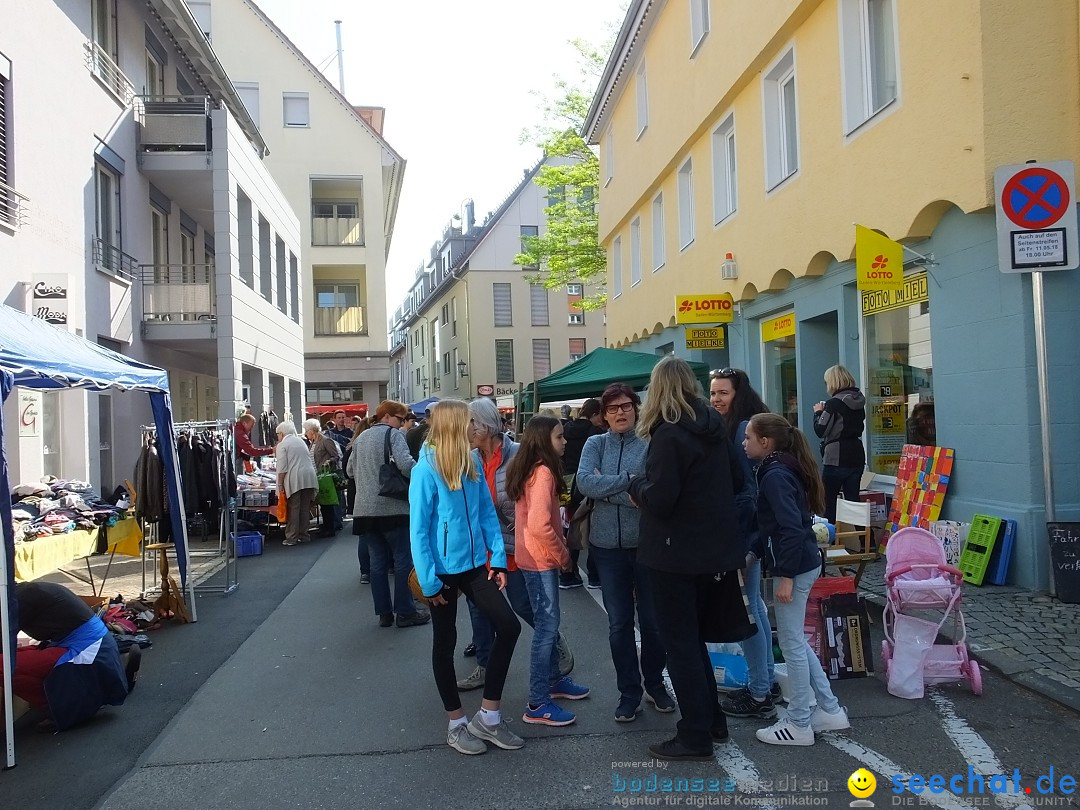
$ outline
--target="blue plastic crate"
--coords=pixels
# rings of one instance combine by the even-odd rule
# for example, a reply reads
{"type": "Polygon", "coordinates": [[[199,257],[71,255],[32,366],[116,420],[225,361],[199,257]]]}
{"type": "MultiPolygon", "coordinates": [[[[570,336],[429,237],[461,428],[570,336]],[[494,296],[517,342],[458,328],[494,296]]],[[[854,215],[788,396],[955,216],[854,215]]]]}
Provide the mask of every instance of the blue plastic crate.
{"type": "Polygon", "coordinates": [[[263,551],[263,537],[261,533],[255,532],[232,533],[235,548],[236,556],[239,557],[262,555],[263,551]]]}

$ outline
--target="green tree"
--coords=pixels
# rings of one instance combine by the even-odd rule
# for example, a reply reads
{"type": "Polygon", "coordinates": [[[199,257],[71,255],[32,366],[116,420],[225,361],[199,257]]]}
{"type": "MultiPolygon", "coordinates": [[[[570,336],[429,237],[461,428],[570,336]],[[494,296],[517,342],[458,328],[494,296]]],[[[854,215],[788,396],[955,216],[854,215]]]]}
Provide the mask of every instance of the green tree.
{"type": "Polygon", "coordinates": [[[523,134],[523,140],[537,143],[548,158],[566,158],[565,165],[544,164],[533,181],[547,192],[547,231],[541,236],[524,238],[522,253],[515,257],[515,263],[525,266],[539,266],[541,271],[532,278],[551,289],[571,283],[589,284],[597,291],[583,299],[579,306],[583,309],[598,309],[606,303],[606,254],[599,242],[597,200],[599,184],[599,161],[597,153],[580,134],[592,100],[592,91],[600,81],[607,53],[581,40],[573,40],[572,44],[578,52],[579,78],[575,82],[556,76],[554,95],[543,99],[544,122],[523,134]]]}

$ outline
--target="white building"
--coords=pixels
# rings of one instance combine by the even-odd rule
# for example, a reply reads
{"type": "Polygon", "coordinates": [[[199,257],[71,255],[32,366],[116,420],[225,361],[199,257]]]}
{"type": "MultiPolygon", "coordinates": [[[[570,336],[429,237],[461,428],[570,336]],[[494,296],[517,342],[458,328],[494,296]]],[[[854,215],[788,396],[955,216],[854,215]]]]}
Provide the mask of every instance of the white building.
{"type": "MultiPolygon", "coordinates": [[[[299,284],[300,224],[265,164],[266,145],[183,0],[58,0],[10,5],[0,31],[0,235],[0,300],[16,309],[59,313],[67,328],[110,349],[168,370],[177,421],[234,417],[245,401],[244,388],[253,378],[267,381],[251,390],[252,405],[301,414],[304,376],[302,310],[305,289],[299,284]],[[34,290],[49,287],[66,289],[66,299],[35,300],[34,290]]],[[[88,480],[107,491],[132,474],[140,438],[138,426],[151,423],[146,396],[68,391],[41,395],[37,429],[9,442],[14,480],[35,480],[43,474],[88,480]]],[[[4,416],[15,424],[19,397],[12,396],[4,416]]]]}
{"type": "Polygon", "coordinates": [[[396,312],[391,327],[392,379],[399,398],[413,403],[431,396],[468,399],[480,395],[495,395],[501,407],[512,407],[516,391],[606,344],[603,310],[584,311],[575,304],[596,291],[577,283],[553,290],[533,281],[540,270],[514,264],[515,256],[523,250],[522,237],[544,234],[548,201],[542,188],[533,181],[543,161],[527,171],[511,193],[479,228],[473,224],[472,203],[467,204],[463,223],[451,223],[431,249],[428,260],[418,268],[414,285],[396,312]]]}
{"type": "Polygon", "coordinates": [[[301,285],[303,289],[307,404],[322,411],[349,404],[367,404],[372,412],[380,400],[386,398],[389,375],[385,269],[406,163],[381,136],[383,111],[379,108],[353,106],[256,5],[248,0],[188,0],[270,148],[267,164],[300,218],[302,240],[301,285]]]}

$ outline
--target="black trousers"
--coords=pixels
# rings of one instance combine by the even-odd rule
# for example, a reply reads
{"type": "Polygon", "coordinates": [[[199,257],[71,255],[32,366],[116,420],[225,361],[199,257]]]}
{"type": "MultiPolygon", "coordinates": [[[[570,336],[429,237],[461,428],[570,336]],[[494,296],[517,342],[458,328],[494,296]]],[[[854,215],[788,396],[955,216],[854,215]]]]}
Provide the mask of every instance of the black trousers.
{"type": "Polygon", "coordinates": [[[677,724],[677,738],[689,748],[705,752],[712,751],[711,730],[726,732],[726,720],[720,708],[715,677],[705,644],[701,636],[701,619],[698,606],[704,602],[701,595],[712,575],[674,574],[649,568],[653,589],[653,598],[660,634],[667,656],[667,667],[681,716],[677,724]]]}
{"type": "Polygon", "coordinates": [[[458,592],[464,593],[488,619],[495,631],[495,639],[487,665],[483,699],[496,701],[500,700],[513,653],[520,631],[520,623],[495,581],[488,579],[488,570],[483,566],[463,573],[438,577],[450,588],[442,594],[448,600],[446,605],[431,606],[433,633],[432,664],[435,680],[446,711],[451,712],[461,708],[453,659],[457,641],[456,617],[458,592]]]}

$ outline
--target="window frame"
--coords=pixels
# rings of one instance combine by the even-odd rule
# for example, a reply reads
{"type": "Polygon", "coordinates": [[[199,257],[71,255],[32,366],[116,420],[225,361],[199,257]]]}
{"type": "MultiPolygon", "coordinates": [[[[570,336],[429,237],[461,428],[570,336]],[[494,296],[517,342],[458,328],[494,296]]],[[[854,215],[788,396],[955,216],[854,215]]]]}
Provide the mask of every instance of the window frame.
{"type": "Polygon", "coordinates": [[[95,164],[94,176],[95,192],[95,235],[107,245],[118,251],[123,251],[122,206],[122,190],[121,185],[122,175],[99,160],[95,164]],[[105,222],[102,217],[101,194],[101,177],[107,178],[112,185],[110,197],[109,214],[109,233],[107,237],[103,234],[105,222]]]}
{"type": "Polygon", "coordinates": [[[310,128],[311,124],[310,107],[310,100],[308,92],[298,91],[286,91],[282,93],[282,115],[283,127],[293,129],[310,128]],[[288,107],[287,100],[299,101],[303,101],[306,114],[306,120],[301,123],[290,122],[288,115],[288,107]]]}
{"type": "Polygon", "coordinates": [[[736,213],[738,208],[737,165],[737,154],[734,113],[729,113],[713,131],[712,136],[714,225],[719,226],[736,213]]]}
{"type": "MultiPolygon", "coordinates": [[[[520,253],[525,253],[527,249],[525,242],[525,238],[539,238],[539,225],[519,225],[520,245],[520,253]],[[534,231],[531,233],[526,233],[526,229],[534,231]]],[[[540,264],[532,264],[530,265],[521,265],[522,269],[527,270],[539,270],[540,264]]]]}
{"type": "Polygon", "coordinates": [[[568,325],[581,326],[585,326],[585,317],[584,310],[580,310],[576,312],[568,312],[568,325]]]}
{"type": "Polygon", "coordinates": [[[709,0],[689,0],[690,4],[691,44],[690,58],[694,59],[700,47],[710,32],[711,26],[709,0]]]}
{"type": "Polygon", "coordinates": [[[892,96],[875,105],[874,38],[871,28],[870,0],[841,0],[838,4],[838,17],[840,44],[842,123],[844,135],[849,137],[894,105],[900,100],[900,81],[898,13],[896,0],[879,0],[888,4],[885,18],[889,27],[886,46],[890,49],[892,96]]]}
{"type": "Polygon", "coordinates": [[[622,235],[615,237],[612,243],[612,298],[619,298],[623,293],[622,264],[622,235]]]}
{"type": "Polygon", "coordinates": [[[568,339],[568,350],[570,362],[575,362],[584,357],[587,353],[587,342],[585,337],[573,337],[568,339]],[[579,344],[581,352],[575,352],[574,347],[579,344]]]}
{"type": "Polygon", "coordinates": [[[144,68],[145,74],[144,91],[143,95],[153,98],[163,98],[165,94],[165,65],[149,47],[145,47],[145,64],[144,68]],[[153,79],[156,86],[150,86],[153,79]]]}
{"type": "MultiPolygon", "coordinates": [[[[13,85],[12,77],[13,69],[12,61],[0,52],[0,183],[14,188],[14,128],[11,123],[13,117],[11,104],[13,85]]],[[[8,224],[7,217],[0,217],[0,223],[8,224]]]]}
{"type": "Polygon", "coordinates": [[[545,327],[550,326],[550,296],[549,291],[545,285],[541,283],[533,283],[529,285],[530,287],[530,325],[533,327],[545,327]],[[536,306],[539,294],[543,295],[543,313],[542,322],[538,320],[536,316],[537,312],[536,306]]]}
{"type": "Polygon", "coordinates": [[[795,49],[793,45],[784,50],[763,75],[762,82],[764,132],[766,193],[774,191],[799,173],[801,166],[798,75],[795,49]],[[790,83],[792,87],[791,116],[794,132],[789,134],[787,127],[789,104],[785,95],[785,89],[790,83]]]}
{"type": "Polygon", "coordinates": [[[679,168],[677,175],[679,212],[678,211],[680,252],[684,251],[694,243],[696,237],[695,224],[693,170],[693,162],[692,157],[688,157],[679,168]]]}
{"type": "Polygon", "coordinates": [[[361,306],[359,294],[359,284],[355,283],[340,283],[333,281],[315,281],[312,286],[313,296],[313,305],[315,309],[324,308],[348,308],[352,306],[361,306]],[[335,298],[341,294],[340,289],[351,289],[355,291],[356,297],[356,303],[351,305],[347,303],[328,305],[320,304],[320,294],[319,287],[333,288],[335,298]]]}
{"type": "Polygon", "coordinates": [[[99,47],[112,59],[114,63],[118,63],[118,41],[116,0],[91,0],[91,40],[99,47]],[[105,38],[100,38],[103,33],[105,38]]]}
{"type": "Polygon", "coordinates": [[[513,306],[512,285],[508,282],[492,282],[492,288],[493,316],[492,323],[493,327],[500,328],[513,327],[513,306]],[[501,322],[497,309],[498,302],[496,290],[502,290],[505,289],[509,314],[505,322],[501,322]]]}
{"type": "Polygon", "coordinates": [[[631,222],[630,229],[630,283],[631,289],[641,283],[642,279],[641,232],[641,219],[639,215],[631,222]]]}
{"type": "Polygon", "coordinates": [[[652,260],[654,273],[663,268],[666,263],[666,240],[664,198],[662,190],[652,200],[652,260]]]}
{"type": "Polygon", "coordinates": [[[637,105],[636,110],[637,131],[636,139],[640,140],[648,128],[649,116],[647,66],[643,58],[636,70],[635,88],[637,105]]]}
{"type": "Polygon", "coordinates": [[[516,380],[514,356],[514,339],[495,339],[495,371],[496,383],[514,383],[516,380]],[[509,374],[505,375],[500,375],[500,348],[508,352],[509,374]]]}
{"type": "Polygon", "coordinates": [[[532,364],[533,380],[540,379],[551,374],[552,370],[551,345],[551,338],[532,338],[531,346],[532,352],[532,364]],[[546,349],[546,371],[542,363],[543,359],[543,351],[538,357],[537,348],[546,349]]]}
{"type": "Polygon", "coordinates": [[[609,127],[605,137],[604,161],[605,177],[604,187],[608,186],[612,182],[615,171],[615,149],[613,128],[609,127]]]}

